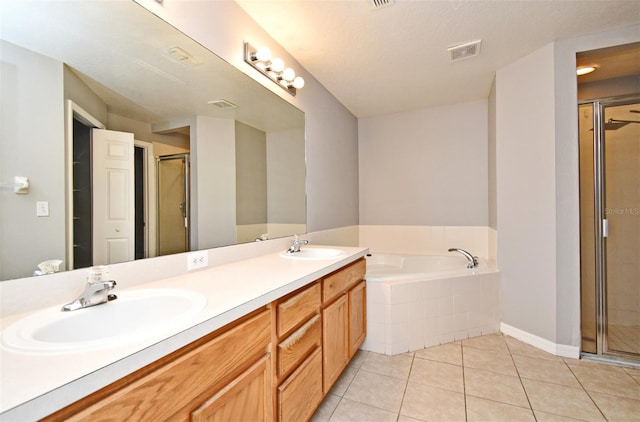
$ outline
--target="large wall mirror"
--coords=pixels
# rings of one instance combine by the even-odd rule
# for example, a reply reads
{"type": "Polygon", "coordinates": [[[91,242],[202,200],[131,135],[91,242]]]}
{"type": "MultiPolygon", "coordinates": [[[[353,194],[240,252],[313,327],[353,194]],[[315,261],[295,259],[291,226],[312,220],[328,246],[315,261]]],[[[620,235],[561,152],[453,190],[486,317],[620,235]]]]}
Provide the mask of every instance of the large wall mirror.
{"type": "Polygon", "coordinates": [[[306,232],[304,113],[133,1],[56,1],[4,0],[0,6],[0,189],[0,281],[60,270],[66,270],[254,241],[306,232]]]}

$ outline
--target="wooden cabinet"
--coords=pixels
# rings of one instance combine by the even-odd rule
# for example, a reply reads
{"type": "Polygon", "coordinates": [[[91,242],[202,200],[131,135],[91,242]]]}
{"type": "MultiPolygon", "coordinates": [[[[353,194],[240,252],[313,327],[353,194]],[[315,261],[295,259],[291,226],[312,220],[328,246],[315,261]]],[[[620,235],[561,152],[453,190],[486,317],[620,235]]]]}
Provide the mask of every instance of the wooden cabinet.
{"type": "Polygon", "coordinates": [[[201,420],[215,420],[240,405],[247,407],[243,411],[253,415],[265,415],[264,421],[272,420],[273,414],[271,363],[269,349],[271,338],[271,318],[269,310],[265,308],[252,314],[185,347],[50,416],[47,420],[128,420],[147,421],[170,420],[188,420],[193,413],[201,420]]]}
{"type": "Polygon", "coordinates": [[[365,260],[361,259],[327,276],[323,281],[323,388],[326,395],[363,342],[366,335],[366,290],[364,278],[366,267],[365,260]]]}
{"type": "Polygon", "coordinates": [[[322,350],[318,346],[314,351],[296,370],[296,371],[281,384],[278,389],[278,421],[287,422],[297,422],[309,420],[323,399],[322,382],[322,350]]]}
{"type": "Polygon", "coordinates": [[[278,421],[303,421],[308,420],[323,399],[322,376],[322,319],[320,314],[321,304],[321,285],[319,281],[314,283],[287,296],[275,302],[276,316],[276,330],[274,343],[277,344],[277,364],[275,381],[277,417],[278,421]]]}
{"type": "Polygon", "coordinates": [[[341,295],[338,299],[323,309],[323,353],[324,375],[324,393],[327,394],[346,366],[349,360],[349,333],[348,329],[349,323],[347,295],[341,295]]]}
{"type": "Polygon", "coordinates": [[[225,422],[234,420],[243,421],[264,421],[271,420],[270,408],[268,401],[271,396],[270,391],[272,382],[270,356],[265,356],[241,375],[192,412],[191,417],[192,422],[225,422]]]}
{"type": "Polygon", "coordinates": [[[363,280],[354,287],[348,292],[349,312],[349,339],[350,343],[349,352],[349,356],[353,357],[365,340],[366,332],[366,282],[363,280]]]}

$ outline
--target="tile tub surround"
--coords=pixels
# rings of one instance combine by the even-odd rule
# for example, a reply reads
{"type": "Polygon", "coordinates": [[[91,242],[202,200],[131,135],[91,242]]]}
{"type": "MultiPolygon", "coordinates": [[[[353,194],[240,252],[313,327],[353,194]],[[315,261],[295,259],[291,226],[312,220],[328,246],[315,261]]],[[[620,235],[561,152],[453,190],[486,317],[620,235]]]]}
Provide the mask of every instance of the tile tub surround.
{"type": "Polygon", "coordinates": [[[500,331],[501,315],[500,310],[501,281],[499,272],[486,273],[444,278],[405,282],[367,282],[367,337],[361,349],[383,354],[393,355],[500,331]]]}
{"type": "MultiPolygon", "coordinates": [[[[207,303],[203,310],[182,323],[180,327],[172,327],[170,332],[164,332],[142,339],[92,350],[58,353],[33,354],[10,351],[3,347],[0,351],[2,374],[0,380],[0,420],[37,420],[143,367],[241,317],[365,255],[368,249],[343,247],[347,255],[339,258],[320,260],[296,260],[280,257],[279,252],[159,280],[136,286],[131,289],[162,288],[179,288],[194,291],[207,297],[207,303]]],[[[1,319],[0,326],[5,327],[26,314],[18,314],[1,319]]]]}
{"type": "Polygon", "coordinates": [[[509,336],[495,334],[455,342],[394,356],[388,356],[362,350],[356,355],[311,419],[312,422],[388,421],[393,422],[447,421],[483,421],[502,422],[525,421],[619,421],[630,422],[640,420],[640,370],[556,356],[545,352],[509,336]]]}
{"type": "Polygon", "coordinates": [[[496,262],[496,253],[497,249],[496,240],[497,233],[495,229],[485,226],[417,226],[377,225],[359,225],[359,245],[368,247],[373,253],[388,253],[414,255],[435,254],[447,254],[447,250],[453,247],[465,249],[477,256],[492,262],[496,262]]]}

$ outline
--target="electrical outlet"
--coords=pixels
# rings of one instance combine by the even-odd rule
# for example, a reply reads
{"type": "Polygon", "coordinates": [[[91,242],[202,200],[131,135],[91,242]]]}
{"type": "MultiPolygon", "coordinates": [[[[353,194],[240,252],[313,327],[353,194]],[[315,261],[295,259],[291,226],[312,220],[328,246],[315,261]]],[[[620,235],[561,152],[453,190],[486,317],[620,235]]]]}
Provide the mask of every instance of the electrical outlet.
{"type": "Polygon", "coordinates": [[[189,271],[201,268],[208,267],[208,255],[207,251],[200,251],[198,252],[192,252],[187,254],[187,270],[189,271]]]}

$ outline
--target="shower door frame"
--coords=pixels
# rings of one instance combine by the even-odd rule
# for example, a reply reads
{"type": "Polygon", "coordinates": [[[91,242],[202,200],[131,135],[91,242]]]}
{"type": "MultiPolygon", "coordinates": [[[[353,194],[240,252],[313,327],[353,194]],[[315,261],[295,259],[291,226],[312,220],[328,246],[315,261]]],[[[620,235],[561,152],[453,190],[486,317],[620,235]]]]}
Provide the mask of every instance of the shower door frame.
{"type": "Polygon", "coordinates": [[[606,229],[607,221],[605,211],[606,188],[605,183],[605,141],[604,112],[606,107],[619,106],[640,103],[640,95],[634,94],[614,97],[586,100],[578,102],[578,107],[585,105],[592,105],[593,117],[593,158],[594,208],[594,235],[595,257],[595,283],[596,293],[595,297],[596,349],[596,355],[607,356],[613,359],[634,357],[636,360],[640,355],[609,350],[607,335],[608,322],[607,299],[607,277],[606,240],[607,236],[606,229]]]}

